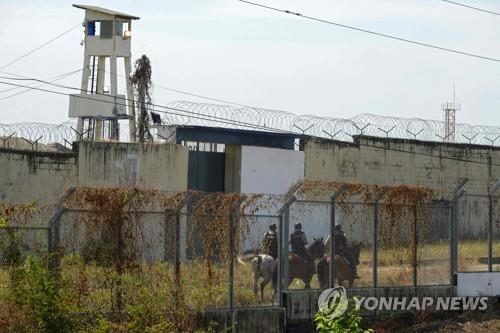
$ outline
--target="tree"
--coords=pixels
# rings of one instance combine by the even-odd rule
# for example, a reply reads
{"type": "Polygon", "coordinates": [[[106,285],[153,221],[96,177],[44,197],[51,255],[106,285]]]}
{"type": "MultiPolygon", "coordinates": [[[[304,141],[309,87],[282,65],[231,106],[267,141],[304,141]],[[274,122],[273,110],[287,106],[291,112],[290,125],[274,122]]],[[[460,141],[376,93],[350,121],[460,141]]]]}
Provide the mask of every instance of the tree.
{"type": "Polygon", "coordinates": [[[143,56],[135,61],[135,70],[131,77],[131,81],[133,85],[136,97],[138,109],[140,110],[138,117],[138,131],[137,135],[139,142],[152,141],[152,136],[149,130],[149,117],[147,107],[152,103],[151,95],[152,83],[151,79],[152,75],[152,70],[149,58],[145,55],[141,55],[143,56]]]}

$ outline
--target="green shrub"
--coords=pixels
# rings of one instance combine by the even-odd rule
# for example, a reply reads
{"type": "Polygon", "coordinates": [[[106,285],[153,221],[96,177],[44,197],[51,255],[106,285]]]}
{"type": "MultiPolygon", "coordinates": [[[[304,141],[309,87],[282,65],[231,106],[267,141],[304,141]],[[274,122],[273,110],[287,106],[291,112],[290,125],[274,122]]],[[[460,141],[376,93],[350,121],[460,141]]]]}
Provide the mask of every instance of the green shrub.
{"type": "Polygon", "coordinates": [[[362,329],[361,323],[362,319],[357,308],[356,307],[353,300],[349,300],[347,311],[341,316],[334,318],[330,317],[334,310],[336,305],[334,304],[322,307],[318,311],[315,315],[314,320],[316,327],[317,333],[369,333],[374,331],[370,329],[366,330],[362,329]]]}
{"type": "Polygon", "coordinates": [[[16,266],[22,263],[21,242],[20,237],[12,230],[6,229],[8,230],[0,230],[3,234],[0,238],[0,264],[8,266],[16,266]]]}
{"type": "Polygon", "coordinates": [[[20,310],[27,324],[26,331],[31,332],[62,333],[71,331],[72,326],[68,315],[64,309],[57,289],[55,277],[47,269],[40,260],[29,255],[22,265],[11,269],[10,275],[11,289],[11,295],[14,303],[20,310]]]}

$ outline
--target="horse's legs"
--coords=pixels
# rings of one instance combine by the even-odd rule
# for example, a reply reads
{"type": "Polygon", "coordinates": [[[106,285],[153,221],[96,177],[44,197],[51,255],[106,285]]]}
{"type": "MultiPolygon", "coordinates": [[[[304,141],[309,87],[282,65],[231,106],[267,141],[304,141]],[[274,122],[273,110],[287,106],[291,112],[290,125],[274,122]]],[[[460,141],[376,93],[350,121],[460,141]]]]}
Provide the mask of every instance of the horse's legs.
{"type": "Polygon", "coordinates": [[[343,286],[343,281],[345,281],[339,278],[338,281],[339,286],[343,286]]]}
{"type": "Polygon", "coordinates": [[[264,290],[265,286],[269,283],[271,279],[268,277],[266,278],[262,281],[260,285],[261,293],[261,301],[264,301],[264,290]]]}
{"type": "Polygon", "coordinates": [[[349,288],[352,288],[353,286],[354,281],[355,280],[351,279],[349,281],[349,288]]]}
{"type": "Polygon", "coordinates": [[[258,290],[258,285],[257,287],[258,281],[258,276],[254,275],[253,288],[254,293],[254,297],[257,298],[258,290]]]}
{"type": "Polygon", "coordinates": [[[274,277],[274,273],[273,275],[273,278],[271,279],[272,289],[272,304],[274,304],[274,300],[276,296],[277,292],[277,281],[274,277]]]}
{"type": "Polygon", "coordinates": [[[311,287],[310,288],[310,283],[312,279],[312,275],[310,274],[303,279],[305,285],[305,289],[310,289],[311,287]]]}
{"type": "Polygon", "coordinates": [[[327,262],[325,259],[321,259],[318,263],[316,268],[318,281],[319,283],[320,289],[325,289],[327,286],[328,282],[327,282],[329,274],[330,273],[326,271],[327,266],[327,262]]]}

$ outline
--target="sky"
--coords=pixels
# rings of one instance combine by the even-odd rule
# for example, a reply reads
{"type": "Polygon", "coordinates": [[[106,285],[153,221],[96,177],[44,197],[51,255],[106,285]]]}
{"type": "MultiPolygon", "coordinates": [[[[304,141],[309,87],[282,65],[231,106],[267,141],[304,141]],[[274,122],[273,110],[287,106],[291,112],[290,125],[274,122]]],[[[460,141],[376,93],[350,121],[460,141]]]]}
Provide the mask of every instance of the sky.
{"type": "MultiPolygon", "coordinates": [[[[161,86],[248,105],[302,114],[346,118],[365,113],[411,118],[442,119],[441,103],[452,100],[454,81],[456,88],[456,100],[463,108],[457,112],[457,122],[475,124],[500,125],[498,114],[500,107],[500,63],[482,60],[404,43],[259,8],[234,0],[185,0],[141,1],[137,0],[105,1],[93,0],[90,4],[125,12],[142,18],[133,23],[132,50],[133,59],[145,54],[151,59],[153,68],[154,103],[163,104],[178,100],[210,102],[165,90],[161,86]]],[[[500,59],[500,16],[483,13],[436,0],[260,0],[260,3],[366,29],[500,59]]],[[[0,67],[83,21],[84,11],[72,7],[71,1],[0,0],[0,67]]],[[[3,70],[11,73],[44,79],[81,68],[83,64],[83,28],[78,28],[29,56],[3,70]]],[[[36,91],[0,100],[0,123],[33,122],[60,123],[68,119],[68,97],[36,91]]],[[[462,0],[463,3],[500,12],[500,3],[492,0],[462,0]]],[[[80,87],[81,72],[57,82],[65,85],[80,87]]],[[[0,85],[0,99],[17,91],[1,92],[12,87],[0,85]]]]}

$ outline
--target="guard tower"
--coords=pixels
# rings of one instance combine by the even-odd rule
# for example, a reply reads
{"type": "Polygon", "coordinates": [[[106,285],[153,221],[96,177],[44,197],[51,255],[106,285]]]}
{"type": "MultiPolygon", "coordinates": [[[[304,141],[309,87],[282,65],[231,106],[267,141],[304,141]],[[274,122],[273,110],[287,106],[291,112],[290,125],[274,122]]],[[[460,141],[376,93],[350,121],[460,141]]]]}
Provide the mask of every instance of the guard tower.
{"type": "Polygon", "coordinates": [[[444,137],[444,141],[455,142],[456,115],[456,111],[460,111],[460,104],[453,102],[442,103],[442,109],[444,113],[445,130],[444,137]]]}
{"type": "Polygon", "coordinates": [[[131,141],[135,141],[135,113],[132,86],[130,81],[131,67],[131,50],[132,20],[137,20],[139,17],[95,6],[79,5],[74,4],[74,7],[85,10],[84,31],[85,36],[83,41],[84,49],[84,62],[80,94],[74,94],[70,96],[69,111],[69,117],[78,118],[77,130],[80,136],[93,140],[106,139],[119,139],[119,119],[129,119],[129,137],[131,141]],[[119,72],[117,63],[123,57],[124,69],[124,75],[126,83],[126,91],[118,93],[118,80],[119,72]],[[109,64],[109,69],[105,67],[109,64]]]}

